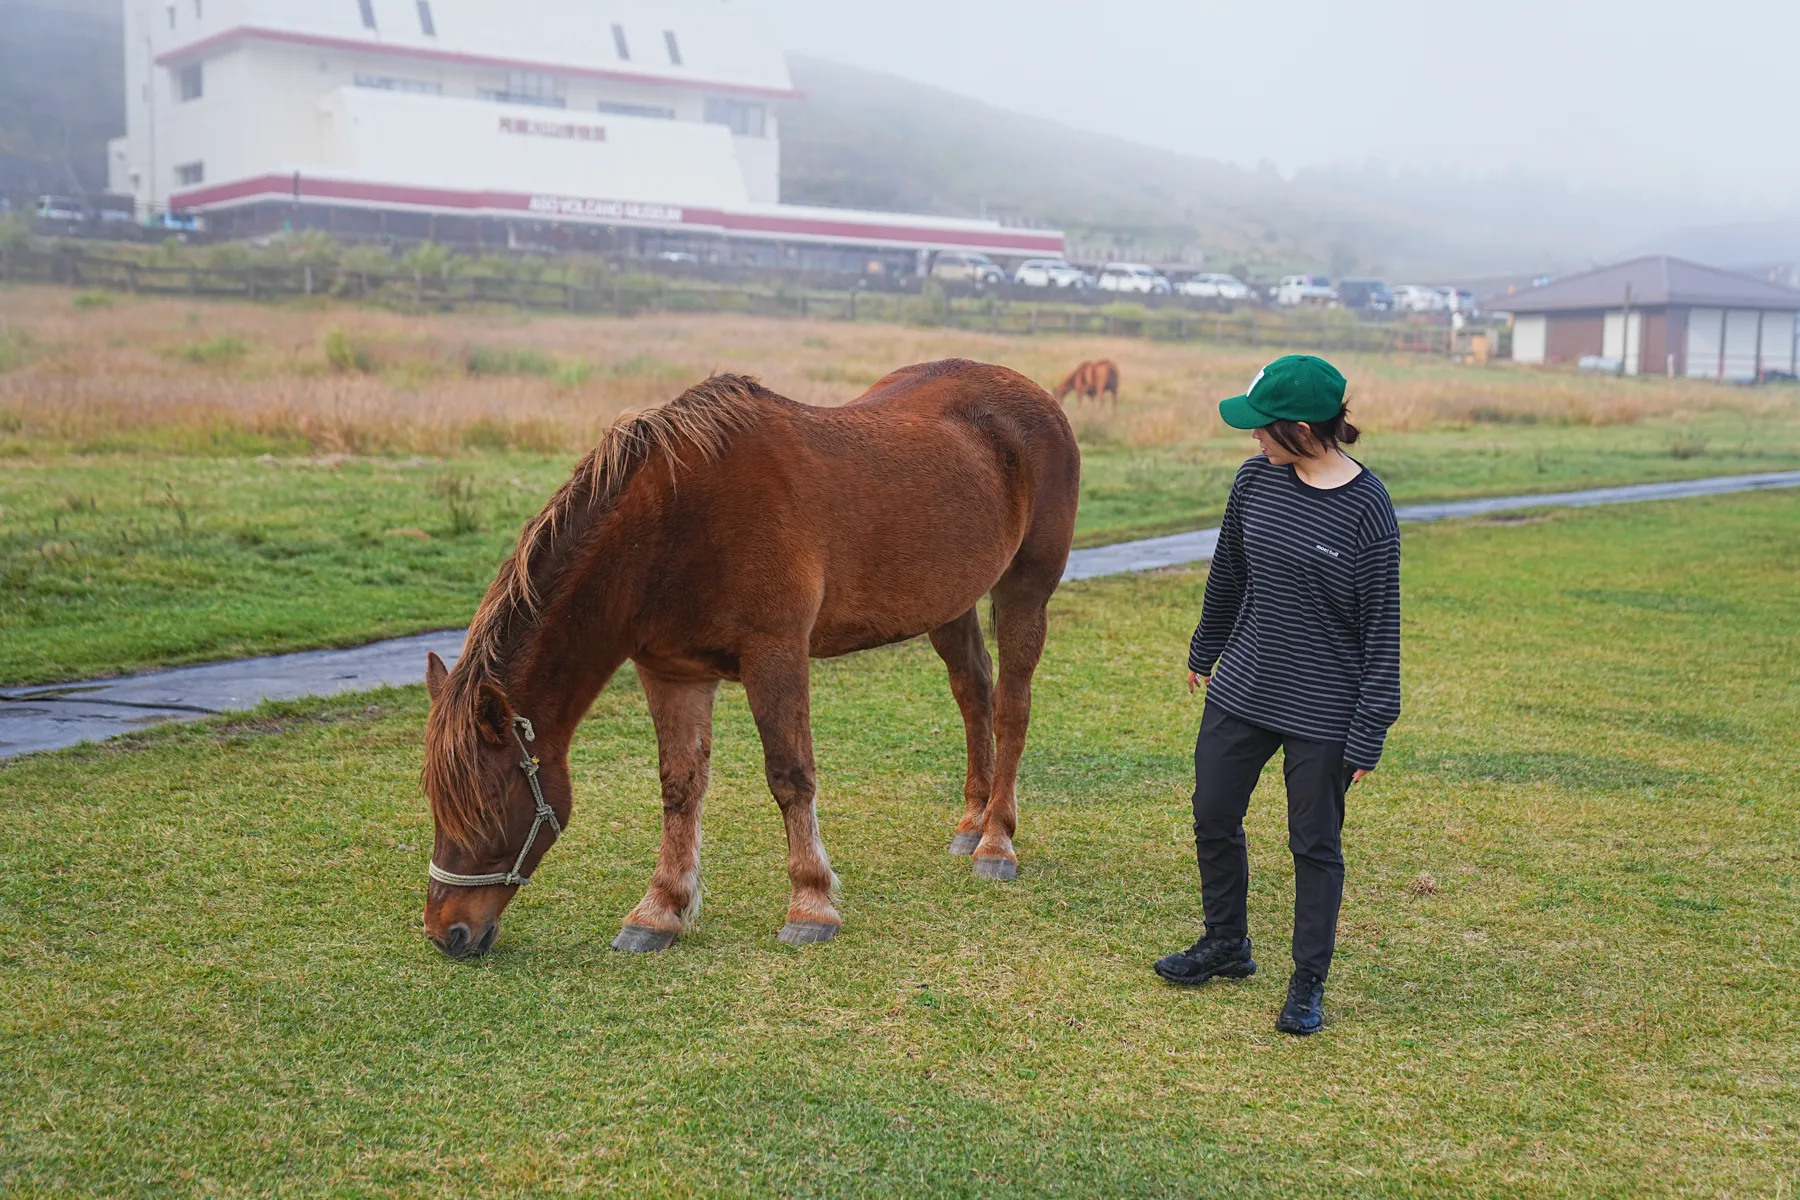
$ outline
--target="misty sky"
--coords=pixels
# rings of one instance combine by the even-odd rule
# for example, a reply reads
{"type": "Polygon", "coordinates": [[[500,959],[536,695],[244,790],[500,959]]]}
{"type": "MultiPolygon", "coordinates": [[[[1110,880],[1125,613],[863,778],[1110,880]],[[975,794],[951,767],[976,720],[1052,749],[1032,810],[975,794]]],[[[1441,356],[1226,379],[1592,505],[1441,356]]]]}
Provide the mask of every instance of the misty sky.
{"type": "Polygon", "coordinates": [[[1449,0],[1125,0],[737,0],[766,13],[787,49],[892,73],[1096,131],[1249,166],[1268,159],[1286,174],[1301,166],[1382,161],[1396,169],[1447,166],[1482,174],[1515,168],[1560,174],[1571,182],[1779,212],[1800,206],[1800,93],[1800,0],[1518,0],[1473,5],[1449,0]]]}

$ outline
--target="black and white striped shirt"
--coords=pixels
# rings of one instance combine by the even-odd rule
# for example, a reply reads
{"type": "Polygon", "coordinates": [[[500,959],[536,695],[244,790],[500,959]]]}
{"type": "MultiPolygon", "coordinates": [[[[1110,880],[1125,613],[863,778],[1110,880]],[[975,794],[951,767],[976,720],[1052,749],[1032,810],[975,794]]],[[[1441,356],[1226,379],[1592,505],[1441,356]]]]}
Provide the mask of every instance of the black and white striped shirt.
{"type": "Polygon", "coordinates": [[[1379,480],[1365,468],[1352,481],[1334,489],[1316,489],[1303,482],[1291,466],[1276,466],[1260,455],[1241,466],[1231,490],[1204,594],[1202,618],[1190,644],[1189,669],[1211,677],[1208,700],[1252,724],[1309,740],[1345,742],[1344,760],[1353,767],[1376,767],[1387,731],[1400,714],[1399,658],[1400,642],[1399,537],[1391,500],[1379,480]]]}

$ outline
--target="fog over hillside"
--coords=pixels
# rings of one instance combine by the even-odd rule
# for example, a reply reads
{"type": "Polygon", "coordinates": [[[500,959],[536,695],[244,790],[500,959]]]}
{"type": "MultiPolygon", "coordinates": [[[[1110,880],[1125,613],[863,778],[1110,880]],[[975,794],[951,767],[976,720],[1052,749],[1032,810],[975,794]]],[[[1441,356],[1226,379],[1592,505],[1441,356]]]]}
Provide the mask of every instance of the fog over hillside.
{"type": "MultiPolygon", "coordinates": [[[[1463,170],[1390,169],[1378,163],[1277,173],[1272,167],[1248,168],[1083,130],[892,75],[815,57],[789,55],[795,82],[809,98],[781,107],[783,195],[791,203],[987,216],[1067,230],[1073,253],[1093,257],[1128,257],[1266,272],[1306,269],[1438,280],[1577,269],[1628,253],[1672,252],[1731,267],[1800,263],[1800,219],[1713,202],[1572,185],[1557,175],[1516,170],[1483,175],[1463,170]]],[[[0,191],[17,201],[45,191],[93,192],[105,187],[105,140],[123,131],[122,12],[118,0],[0,0],[0,191]]],[[[1212,122],[1229,121],[1247,100],[1195,98],[1212,122]]]]}
{"type": "Polygon", "coordinates": [[[124,131],[122,13],[119,0],[0,0],[0,194],[19,196],[44,191],[92,191],[106,186],[106,140],[124,131]]]}
{"type": "MultiPolygon", "coordinates": [[[[1286,179],[1271,168],[1251,170],[1075,129],[887,74],[791,54],[793,78],[809,99],[783,108],[783,197],[790,202],[994,215],[1066,229],[1077,249],[1170,260],[1199,249],[1215,267],[1282,268],[1443,278],[1577,269],[1635,249],[1710,244],[1705,234],[1723,215],[1706,204],[1574,188],[1556,176],[1512,172],[1483,176],[1457,171],[1392,171],[1381,166],[1304,169],[1286,179]]],[[[1759,236],[1774,226],[1738,224],[1727,265],[1775,260],[1792,240],[1759,236]]]]}

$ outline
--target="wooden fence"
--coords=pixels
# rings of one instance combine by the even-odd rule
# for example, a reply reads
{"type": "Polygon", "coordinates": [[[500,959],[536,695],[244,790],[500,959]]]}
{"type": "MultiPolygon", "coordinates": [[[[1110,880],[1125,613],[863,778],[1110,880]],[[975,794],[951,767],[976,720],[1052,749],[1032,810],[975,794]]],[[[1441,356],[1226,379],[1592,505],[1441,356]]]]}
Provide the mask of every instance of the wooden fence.
{"type": "Polygon", "coordinates": [[[726,313],[857,321],[881,321],[1012,334],[1112,335],[1176,341],[1203,340],[1294,350],[1392,352],[1448,355],[1458,351],[1447,324],[1440,320],[1312,324],[1246,308],[1231,312],[1145,306],[1129,302],[1112,305],[1032,302],[994,296],[959,296],[938,291],[922,293],[717,285],[707,283],[600,276],[583,282],[466,273],[439,275],[298,264],[227,266],[151,263],[66,247],[45,249],[28,245],[0,251],[0,281],[40,282],[151,295],[182,295],[259,301],[313,296],[334,297],[427,311],[504,306],[528,310],[623,316],[647,313],[726,313]]]}

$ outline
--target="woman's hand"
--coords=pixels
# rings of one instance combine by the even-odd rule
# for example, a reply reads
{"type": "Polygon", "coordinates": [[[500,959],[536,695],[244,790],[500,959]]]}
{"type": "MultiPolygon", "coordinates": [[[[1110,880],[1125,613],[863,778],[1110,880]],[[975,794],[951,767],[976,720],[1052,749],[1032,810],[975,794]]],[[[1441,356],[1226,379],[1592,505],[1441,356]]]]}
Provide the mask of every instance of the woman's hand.
{"type": "Polygon", "coordinates": [[[1189,669],[1187,673],[1187,683],[1190,695],[1194,694],[1199,686],[1210,686],[1210,675],[1201,675],[1189,669]]]}

